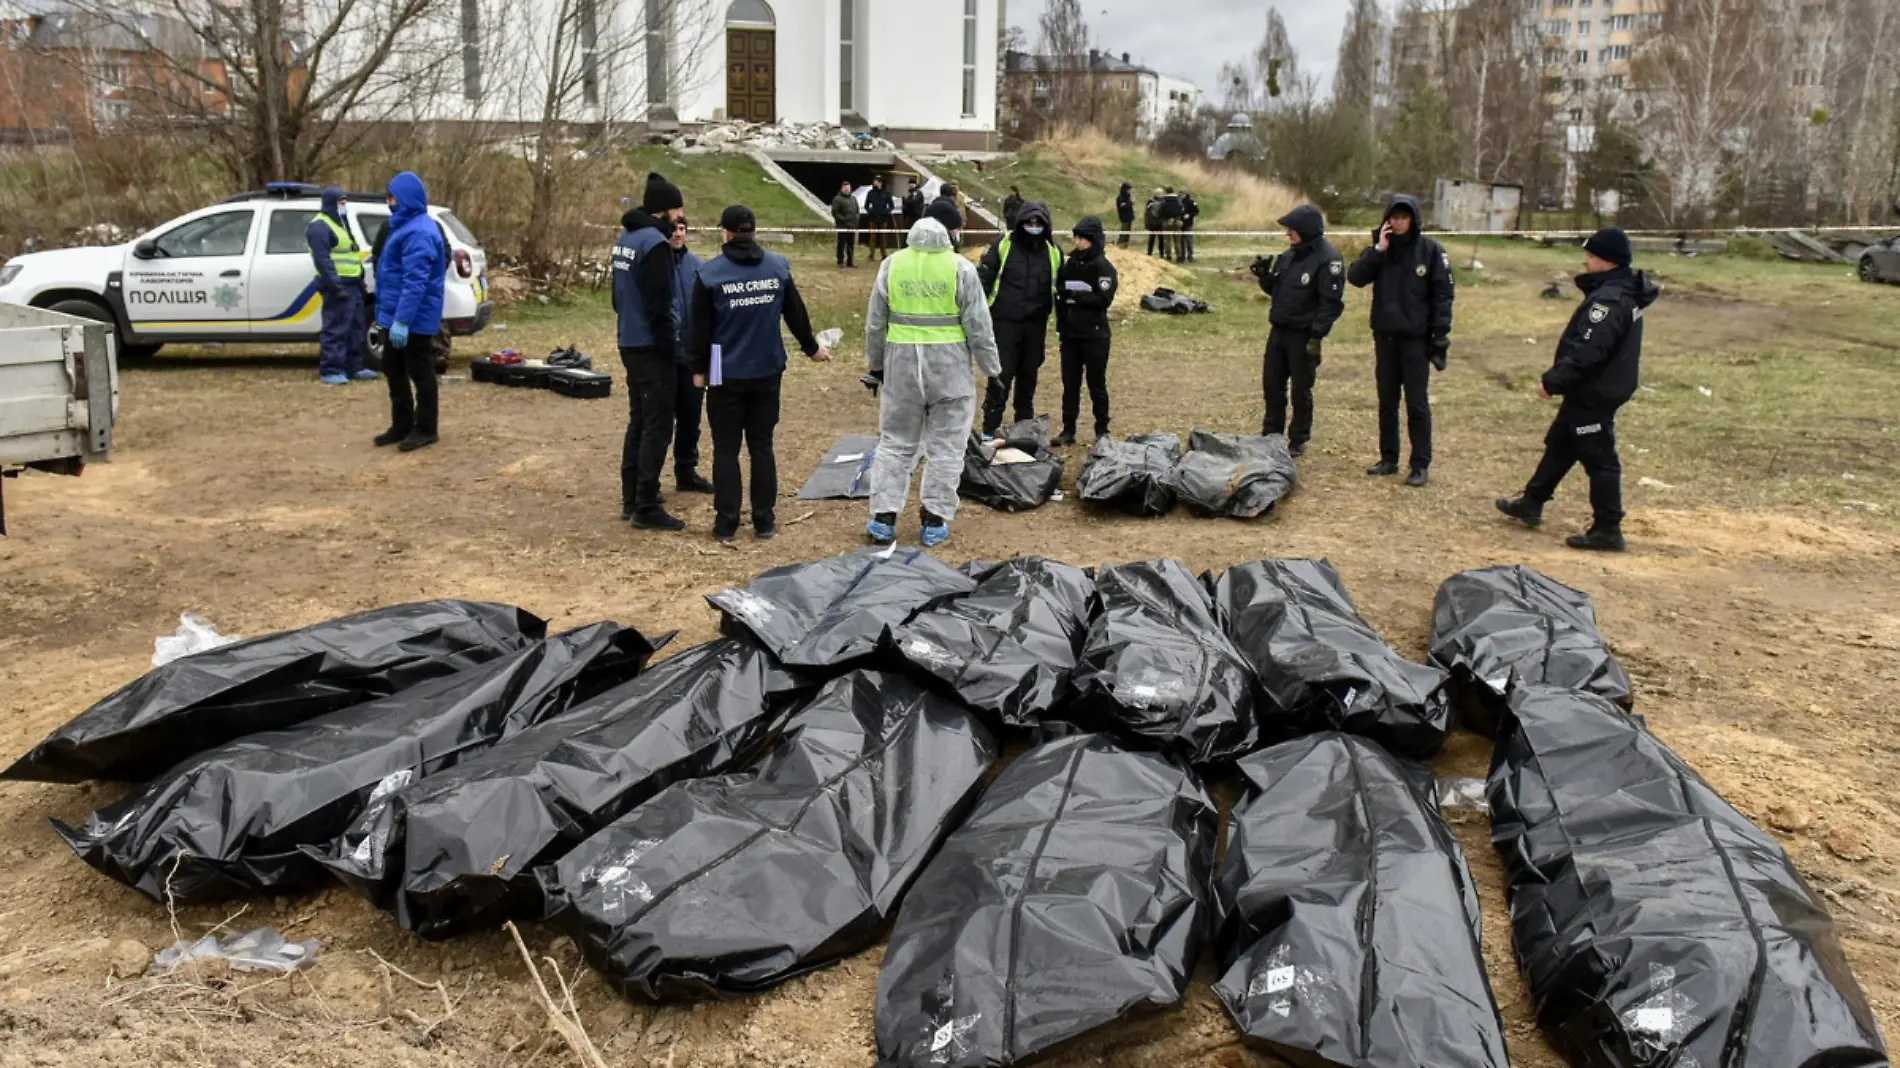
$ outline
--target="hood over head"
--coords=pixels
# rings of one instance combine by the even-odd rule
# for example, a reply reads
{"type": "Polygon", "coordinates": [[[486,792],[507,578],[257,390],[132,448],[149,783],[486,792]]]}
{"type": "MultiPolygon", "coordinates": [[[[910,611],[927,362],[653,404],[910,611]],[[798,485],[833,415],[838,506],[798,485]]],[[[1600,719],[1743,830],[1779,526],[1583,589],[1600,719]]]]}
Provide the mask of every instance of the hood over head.
{"type": "Polygon", "coordinates": [[[1100,249],[1106,241],[1106,231],[1101,221],[1098,217],[1091,215],[1082,218],[1076,225],[1073,231],[1074,235],[1090,240],[1096,249],[1100,249]]]}
{"type": "Polygon", "coordinates": [[[1372,235],[1376,243],[1384,223],[1397,214],[1408,214],[1413,220],[1413,227],[1404,237],[1407,241],[1420,235],[1424,222],[1422,208],[1418,199],[1408,194],[1396,194],[1390,198],[1382,218],[1381,227],[1373,230],[1372,235]]]}
{"type": "Polygon", "coordinates": [[[948,231],[937,219],[925,218],[912,225],[908,236],[910,248],[923,252],[947,252],[952,250],[952,242],[948,231]]]}
{"type": "Polygon", "coordinates": [[[1324,217],[1319,208],[1310,204],[1302,204],[1278,220],[1278,224],[1299,234],[1303,243],[1311,243],[1324,236],[1325,229],[1324,217]]]}
{"type": "Polygon", "coordinates": [[[1123,182],[1120,187],[1121,193],[1128,193],[1132,191],[1132,183],[1128,182],[1123,182]]]}
{"type": "Polygon", "coordinates": [[[325,186],[320,193],[321,212],[341,221],[341,202],[347,199],[343,190],[336,186],[325,186]]]}
{"type": "Polygon", "coordinates": [[[1051,214],[1042,202],[1026,201],[1017,208],[1015,229],[1020,233],[1024,227],[1034,222],[1039,222],[1044,228],[1043,238],[1048,238],[1051,225],[1051,214]]]}
{"type": "Polygon", "coordinates": [[[392,223],[396,220],[404,220],[426,213],[428,206],[426,188],[419,176],[409,171],[403,171],[394,176],[388,184],[387,191],[396,202],[392,217],[392,223]]]}

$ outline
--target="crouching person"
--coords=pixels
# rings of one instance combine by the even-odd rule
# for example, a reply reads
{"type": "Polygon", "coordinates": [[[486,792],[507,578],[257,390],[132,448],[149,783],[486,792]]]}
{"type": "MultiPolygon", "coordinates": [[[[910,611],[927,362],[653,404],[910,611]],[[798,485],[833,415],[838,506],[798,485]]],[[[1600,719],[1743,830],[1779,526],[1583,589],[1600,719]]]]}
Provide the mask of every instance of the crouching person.
{"type": "Polygon", "coordinates": [[[910,228],[907,248],[882,263],[869,303],[866,327],[867,385],[881,395],[879,444],[871,469],[869,538],[880,544],[892,543],[921,449],[925,466],[922,484],[922,544],[931,548],[947,542],[957,509],[965,447],[974,423],[976,392],[971,359],[985,378],[996,378],[1002,371],[986,296],[975,266],[953,252],[950,233],[937,220],[926,218],[910,228]]]}

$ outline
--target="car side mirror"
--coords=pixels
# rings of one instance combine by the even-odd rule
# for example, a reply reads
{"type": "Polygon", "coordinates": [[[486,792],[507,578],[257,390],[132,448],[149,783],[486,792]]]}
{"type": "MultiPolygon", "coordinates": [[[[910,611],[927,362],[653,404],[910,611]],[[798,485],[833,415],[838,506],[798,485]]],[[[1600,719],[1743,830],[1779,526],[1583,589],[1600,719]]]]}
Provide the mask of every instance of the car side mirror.
{"type": "Polygon", "coordinates": [[[133,251],[134,257],[142,260],[155,258],[157,254],[157,248],[155,240],[151,238],[147,238],[139,240],[134,247],[133,251]]]}

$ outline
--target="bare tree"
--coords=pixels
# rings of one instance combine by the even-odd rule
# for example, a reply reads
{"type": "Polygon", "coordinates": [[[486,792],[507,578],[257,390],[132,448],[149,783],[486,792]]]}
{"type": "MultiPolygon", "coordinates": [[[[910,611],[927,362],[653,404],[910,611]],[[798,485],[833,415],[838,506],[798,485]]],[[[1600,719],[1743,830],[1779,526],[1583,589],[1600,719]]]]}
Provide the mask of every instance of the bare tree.
{"type": "Polygon", "coordinates": [[[587,250],[586,206],[603,198],[586,195],[592,182],[615,170],[619,150],[627,145],[641,120],[694,88],[719,67],[708,60],[718,39],[713,6],[688,0],[643,0],[615,5],[602,0],[553,0],[532,10],[501,0],[488,9],[492,23],[485,36],[496,44],[493,107],[525,131],[511,147],[529,174],[528,218],[520,254],[531,275],[547,280],[587,250]]]}
{"type": "Polygon", "coordinates": [[[1352,0],[1342,33],[1333,84],[1333,99],[1336,107],[1352,113],[1362,113],[1369,121],[1380,78],[1381,58],[1385,44],[1385,29],[1378,0],[1352,0]]]}
{"type": "Polygon", "coordinates": [[[123,87],[142,115],[204,131],[216,162],[238,183],[254,187],[269,181],[314,178],[357,145],[375,123],[401,110],[415,85],[446,59],[418,46],[427,35],[418,32],[446,0],[163,0],[145,7],[112,0],[67,0],[79,32],[114,38],[143,57],[148,76],[123,87]]]}
{"type": "Polygon", "coordinates": [[[1272,110],[1275,102],[1300,81],[1297,49],[1291,44],[1284,20],[1278,10],[1269,10],[1264,34],[1259,46],[1240,63],[1223,63],[1220,73],[1224,106],[1231,112],[1238,111],[1261,116],[1272,110]]]}
{"type": "Polygon", "coordinates": [[[1656,205],[1669,226],[1690,225],[1709,219],[1721,192],[1724,160],[1759,150],[1749,139],[1764,127],[1778,94],[1777,77],[1764,76],[1764,71],[1786,72],[1776,60],[1786,39],[1767,0],[1672,0],[1662,27],[1643,43],[1631,69],[1636,83],[1655,102],[1647,137],[1663,185],[1656,205]]]}

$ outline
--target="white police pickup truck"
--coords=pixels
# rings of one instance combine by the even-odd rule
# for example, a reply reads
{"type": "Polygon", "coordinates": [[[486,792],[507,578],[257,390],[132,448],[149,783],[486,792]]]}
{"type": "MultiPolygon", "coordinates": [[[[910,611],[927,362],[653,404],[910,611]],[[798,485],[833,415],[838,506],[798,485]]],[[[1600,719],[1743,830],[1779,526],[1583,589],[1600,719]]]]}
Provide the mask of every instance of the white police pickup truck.
{"type": "MultiPolygon", "coordinates": [[[[305,233],[320,205],[320,187],[298,183],[273,183],[266,190],[240,194],[169,221],[123,245],[55,250],[18,255],[0,266],[0,302],[31,306],[108,323],[115,327],[121,361],[150,358],[166,343],[249,342],[270,344],[316,342],[320,334],[322,301],[305,233]]],[[[493,315],[485,275],[486,259],[478,239],[448,209],[433,205],[429,212],[441,227],[449,248],[443,319],[451,335],[466,336],[484,329],[493,315]]],[[[373,248],[390,215],[383,194],[349,194],[347,214],[352,232],[365,249],[373,248]]]]}

